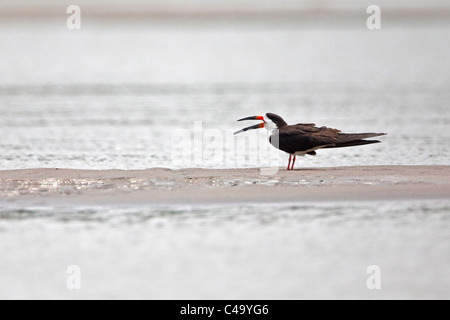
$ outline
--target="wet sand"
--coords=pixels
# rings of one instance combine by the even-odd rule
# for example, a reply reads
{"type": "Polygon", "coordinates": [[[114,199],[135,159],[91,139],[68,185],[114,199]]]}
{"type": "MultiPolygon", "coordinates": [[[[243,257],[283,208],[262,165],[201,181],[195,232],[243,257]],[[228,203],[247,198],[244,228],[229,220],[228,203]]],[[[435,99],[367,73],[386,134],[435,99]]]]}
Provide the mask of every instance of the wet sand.
{"type": "Polygon", "coordinates": [[[352,167],[340,167],[297,169],[293,171],[286,171],[280,168],[275,174],[265,175],[258,169],[187,169],[173,170],[161,168],[155,168],[144,170],[86,170],[64,169],[33,169],[0,171],[0,204],[23,205],[112,205],[187,204],[289,202],[301,202],[389,200],[442,199],[450,199],[450,166],[356,166],[352,167]]]}

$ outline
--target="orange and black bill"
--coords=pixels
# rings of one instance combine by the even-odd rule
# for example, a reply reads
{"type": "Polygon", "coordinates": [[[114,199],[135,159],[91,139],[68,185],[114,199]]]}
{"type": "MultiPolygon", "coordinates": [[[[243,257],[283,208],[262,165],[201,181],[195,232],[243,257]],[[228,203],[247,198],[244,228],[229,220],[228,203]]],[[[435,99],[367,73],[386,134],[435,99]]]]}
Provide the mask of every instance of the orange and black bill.
{"type": "Polygon", "coordinates": [[[263,128],[264,127],[264,120],[262,116],[249,116],[251,117],[246,117],[238,120],[236,121],[253,120],[259,120],[263,121],[263,123],[261,123],[244,128],[235,132],[234,134],[236,134],[247,131],[248,130],[263,128]]]}

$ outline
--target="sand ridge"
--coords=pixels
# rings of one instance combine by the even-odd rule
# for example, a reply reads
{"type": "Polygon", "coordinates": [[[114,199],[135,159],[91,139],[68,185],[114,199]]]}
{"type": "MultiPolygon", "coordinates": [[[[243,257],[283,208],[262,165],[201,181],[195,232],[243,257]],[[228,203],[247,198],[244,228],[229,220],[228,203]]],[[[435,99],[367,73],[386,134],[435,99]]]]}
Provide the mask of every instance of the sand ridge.
{"type": "Polygon", "coordinates": [[[195,168],[174,170],[162,168],[154,168],[143,170],[88,170],[45,168],[0,171],[0,203],[40,205],[74,205],[78,204],[95,205],[162,204],[180,203],[279,202],[378,200],[450,199],[450,166],[353,166],[346,167],[311,168],[288,171],[281,168],[274,174],[264,175],[260,169],[201,169],[195,168]]]}

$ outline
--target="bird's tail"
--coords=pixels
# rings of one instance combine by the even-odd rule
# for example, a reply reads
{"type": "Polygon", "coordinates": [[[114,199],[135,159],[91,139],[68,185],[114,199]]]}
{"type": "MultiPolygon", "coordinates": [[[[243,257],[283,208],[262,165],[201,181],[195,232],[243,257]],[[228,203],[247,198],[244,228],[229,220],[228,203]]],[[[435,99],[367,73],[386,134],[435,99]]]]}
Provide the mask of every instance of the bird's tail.
{"type": "Polygon", "coordinates": [[[324,147],[327,148],[331,148],[346,147],[362,145],[375,143],[379,143],[381,141],[377,140],[363,140],[365,139],[379,136],[386,135],[386,133],[356,133],[358,134],[339,133],[335,144],[324,147]]]}
{"type": "Polygon", "coordinates": [[[381,142],[378,140],[353,140],[355,141],[351,141],[342,143],[338,143],[324,147],[325,148],[331,148],[348,147],[361,145],[377,143],[381,142]]]}
{"type": "Polygon", "coordinates": [[[386,135],[386,133],[339,133],[337,139],[337,143],[348,142],[348,141],[359,140],[375,137],[379,136],[386,135]]]}

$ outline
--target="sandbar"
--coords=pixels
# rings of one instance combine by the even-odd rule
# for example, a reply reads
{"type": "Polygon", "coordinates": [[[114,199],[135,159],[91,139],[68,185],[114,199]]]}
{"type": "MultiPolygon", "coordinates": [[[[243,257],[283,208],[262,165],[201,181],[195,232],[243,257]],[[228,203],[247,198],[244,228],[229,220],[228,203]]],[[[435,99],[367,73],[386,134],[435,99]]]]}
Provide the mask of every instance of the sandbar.
{"type": "Polygon", "coordinates": [[[29,206],[121,205],[182,204],[247,203],[290,203],[307,202],[395,200],[438,199],[450,199],[450,166],[390,166],[362,166],[303,168],[290,171],[281,168],[273,174],[266,174],[258,168],[230,169],[212,169],[194,168],[173,170],[164,168],[153,168],[142,170],[87,170],[52,168],[9,170],[0,170],[0,205],[29,206]]]}

